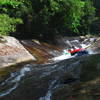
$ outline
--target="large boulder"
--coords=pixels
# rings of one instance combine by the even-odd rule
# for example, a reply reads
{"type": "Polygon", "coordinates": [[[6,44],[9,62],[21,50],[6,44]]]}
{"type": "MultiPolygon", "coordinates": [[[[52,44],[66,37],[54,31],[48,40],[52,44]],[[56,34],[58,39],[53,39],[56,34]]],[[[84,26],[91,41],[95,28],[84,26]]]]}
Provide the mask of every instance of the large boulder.
{"type": "Polygon", "coordinates": [[[24,62],[34,60],[36,60],[35,57],[30,54],[23,46],[24,45],[21,45],[19,41],[13,37],[7,36],[3,37],[3,38],[0,42],[0,68],[8,67],[9,66],[24,62]]]}

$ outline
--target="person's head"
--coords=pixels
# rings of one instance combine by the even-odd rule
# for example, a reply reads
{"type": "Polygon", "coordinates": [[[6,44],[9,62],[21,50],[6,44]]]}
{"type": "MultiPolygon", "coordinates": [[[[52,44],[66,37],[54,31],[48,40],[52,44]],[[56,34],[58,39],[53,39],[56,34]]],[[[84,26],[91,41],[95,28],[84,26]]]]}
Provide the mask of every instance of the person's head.
{"type": "Polygon", "coordinates": [[[72,49],[75,49],[75,46],[72,46],[72,49]]]}

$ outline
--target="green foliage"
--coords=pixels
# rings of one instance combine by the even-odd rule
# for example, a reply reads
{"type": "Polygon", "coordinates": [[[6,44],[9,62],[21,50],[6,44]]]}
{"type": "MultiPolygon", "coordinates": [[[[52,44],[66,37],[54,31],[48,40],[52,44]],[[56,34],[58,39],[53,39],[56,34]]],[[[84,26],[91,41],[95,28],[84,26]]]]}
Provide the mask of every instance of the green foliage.
{"type": "Polygon", "coordinates": [[[13,6],[13,8],[19,7],[17,6],[21,4],[22,3],[16,0],[0,0],[0,5],[9,5],[13,6]]]}
{"type": "Polygon", "coordinates": [[[70,29],[72,29],[75,32],[78,33],[79,31],[78,31],[78,28],[76,28],[80,26],[80,21],[83,15],[84,16],[84,12],[83,12],[83,9],[85,4],[84,2],[82,2],[81,0],[69,0],[69,12],[68,12],[68,15],[66,15],[67,22],[66,23],[69,23],[67,24],[70,29]],[[71,6],[72,5],[72,6],[71,6]],[[69,16],[68,15],[69,15],[69,16]],[[68,17],[67,16],[68,16],[68,17]]]}
{"type": "Polygon", "coordinates": [[[46,27],[47,27],[51,29],[58,29],[56,30],[63,29],[69,29],[73,31],[78,33],[78,28],[80,25],[80,21],[84,15],[84,11],[83,11],[85,4],[86,3],[80,0],[34,0],[32,1],[33,5],[34,13],[35,17],[33,16],[35,20],[35,22],[41,23],[38,25],[44,25],[46,29],[46,27]],[[39,6],[40,5],[42,6],[39,6]]]}
{"type": "Polygon", "coordinates": [[[29,5],[29,1],[28,3],[27,0],[0,0],[0,35],[6,35],[11,32],[15,32],[16,30],[16,25],[18,24],[22,24],[23,23],[23,19],[22,19],[25,14],[25,13],[29,13],[29,8],[28,10],[29,5]]]}
{"type": "Polygon", "coordinates": [[[11,16],[18,17],[22,17],[25,13],[29,13],[30,11],[31,5],[29,1],[27,0],[1,0],[0,3],[0,13],[5,13],[11,16]]]}
{"type": "Polygon", "coordinates": [[[32,33],[35,32],[39,34],[43,34],[46,33],[50,35],[52,34],[50,33],[55,33],[55,29],[56,30],[62,33],[64,31],[70,30],[75,33],[85,32],[89,33],[91,24],[97,19],[95,16],[95,9],[93,6],[92,0],[0,0],[0,16],[2,17],[0,20],[2,19],[2,23],[0,23],[0,30],[1,30],[1,26],[4,27],[0,33],[1,34],[7,34],[10,32],[14,32],[15,30],[15,26],[18,24],[22,23],[22,21],[24,22],[25,26],[30,25],[28,24],[32,25],[27,27],[32,27],[28,29],[32,29],[31,31],[32,33]],[[2,25],[1,25],[3,22],[4,24],[6,20],[6,24],[2,25]],[[20,21],[15,21],[18,19],[20,19],[20,21]],[[5,16],[4,18],[1,16],[5,16]],[[8,27],[12,27],[12,29],[10,28],[8,27]],[[12,23],[11,21],[12,19],[12,23]]]}
{"type": "Polygon", "coordinates": [[[96,11],[96,9],[93,5],[93,2],[90,0],[85,0],[84,13],[84,15],[81,20],[81,27],[83,28],[82,32],[83,30],[84,34],[90,33],[90,30],[92,23],[98,19],[95,15],[96,11]]]}
{"type": "Polygon", "coordinates": [[[22,24],[22,20],[18,18],[17,19],[13,18],[11,18],[6,14],[0,14],[0,35],[6,35],[11,32],[15,32],[16,30],[16,29],[15,25],[20,24],[22,24]]]}

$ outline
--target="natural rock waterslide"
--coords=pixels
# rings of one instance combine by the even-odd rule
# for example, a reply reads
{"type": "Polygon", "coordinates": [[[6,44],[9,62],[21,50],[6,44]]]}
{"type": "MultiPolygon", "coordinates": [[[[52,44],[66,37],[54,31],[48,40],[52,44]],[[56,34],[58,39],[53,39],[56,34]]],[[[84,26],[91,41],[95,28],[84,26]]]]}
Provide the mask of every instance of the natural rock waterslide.
{"type": "Polygon", "coordinates": [[[100,72],[100,55],[94,55],[92,56],[85,56],[80,59],[80,57],[76,59],[72,59],[61,61],[58,63],[51,64],[45,65],[37,65],[29,64],[24,66],[20,71],[14,72],[13,72],[9,78],[2,82],[4,83],[0,84],[2,86],[0,90],[1,91],[0,100],[100,100],[100,72]],[[10,89],[14,89],[11,93],[10,90],[10,89]],[[4,88],[3,89],[3,84],[6,87],[4,88]],[[7,88],[9,91],[5,91],[7,88]]]}
{"type": "Polygon", "coordinates": [[[100,99],[99,95],[100,95],[100,58],[100,51],[99,38],[85,38],[83,37],[79,38],[70,39],[70,37],[69,40],[65,38],[63,43],[67,45],[65,47],[62,42],[62,46],[58,47],[53,46],[46,43],[41,42],[34,40],[30,41],[26,40],[21,41],[21,42],[26,48],[28,50],[37,58],[38,58],[38,62],[30,62],[26,64],[18,65],[15,66],[8,69],[2,70],[0,74],[1,78],[0,83],[0,100],[98,100],[100,99]],[[91,55],[86,55],[75,58],[68,59],[60,61],[51,61],[52,58],[58,56],[62,55],[62,50],[68,48],[72,45],[79,47],[81,43],[84,47],[84,44],[88,45],[93,44],[92,46],[88,46],[88,51],[89,51],[91,55]],[[6,71],[8,70],[7,75],[5,75],[5,71],[6,71]]]}
{"type": "Polygon", "coordinates": [[[44,42],[40,42],[40,41],[34,39],[30,40],[22,40],[21,42],[28,51],[37,58],[38,62],[38,64],[41,63],[39,64],[43,63],[42,64],[50,61],[50,59],[55,60],[61,60],[65,59],[72,58],[72,55],[71,57],[69,56],[68,58],[68,55],[63,55],[63,50],[66,50],[72,48],[72,46],[74,46],[78,48],[86,48],[86,50],[87,50],[89,54],[93,54],[100,53],[100,38],[98,37],[92,37],[86,36],[88,37],[83,36],[81,37],[70,37],[60,38],[57,40],[57,44],[55,45],[51,45],[44,42]]]}

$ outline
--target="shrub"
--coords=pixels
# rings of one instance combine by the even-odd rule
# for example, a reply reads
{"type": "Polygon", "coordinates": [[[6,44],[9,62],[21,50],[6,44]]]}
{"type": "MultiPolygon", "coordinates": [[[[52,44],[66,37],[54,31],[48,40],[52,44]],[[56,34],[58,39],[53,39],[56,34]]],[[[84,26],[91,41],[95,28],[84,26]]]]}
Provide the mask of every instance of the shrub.
{"type": "Polygon", "coordinates": [[[21,19],[17,18],[12,18],[10,17],[6,14],[0,14],[0,35],[8,35],[8,33],[13,32],[17,31],[16,30],[16,25],[18,24],[22,24],[23,23],[21,19]]]}

